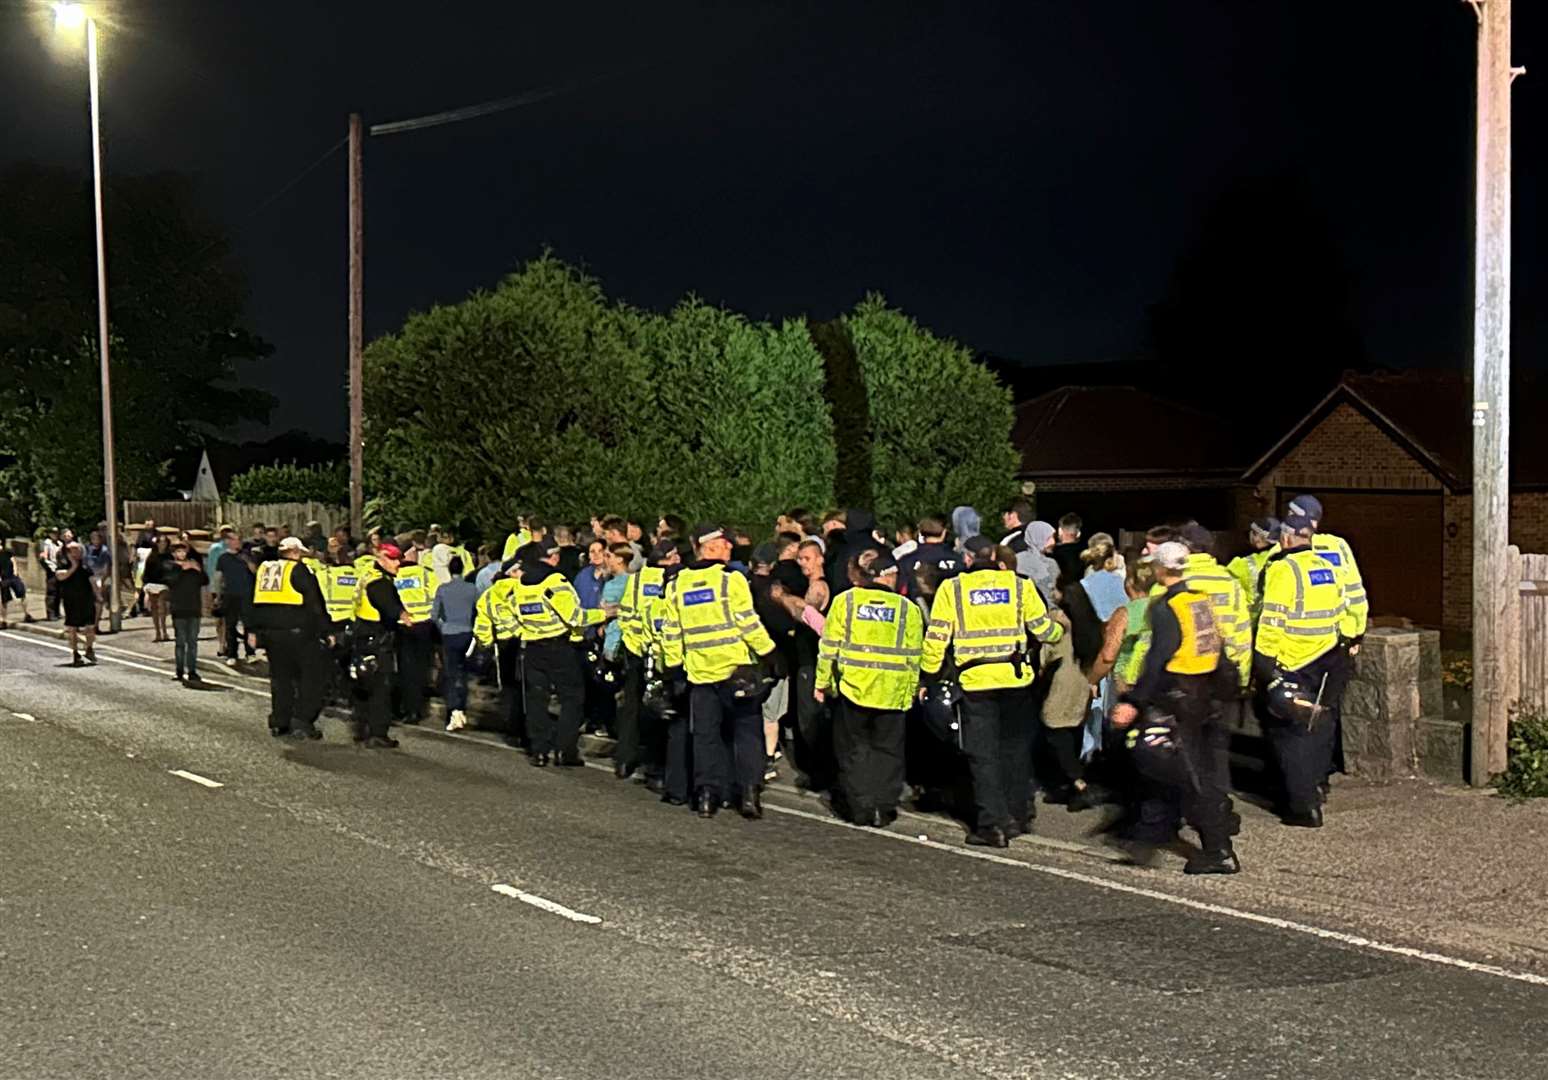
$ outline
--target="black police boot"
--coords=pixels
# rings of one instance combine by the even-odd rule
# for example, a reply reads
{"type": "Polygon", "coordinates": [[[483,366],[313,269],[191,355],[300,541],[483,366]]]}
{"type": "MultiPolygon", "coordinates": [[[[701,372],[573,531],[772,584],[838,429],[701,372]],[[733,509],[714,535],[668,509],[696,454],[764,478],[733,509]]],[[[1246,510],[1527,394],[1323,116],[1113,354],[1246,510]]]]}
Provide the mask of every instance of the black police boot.
{"type": "Polygon", "coordinates": [[[1004,832],[998,827],[991,826],[982,828],[968,834],[966,841],[967,845],[1001,848],[1009,847],[1009,841],[1004,832]]]}
{"type": "Polygon", "coordinates": [[[676,796],[662,789],[660,801],[669,805],[676,806],[684,806],[688,804],[688,800],[676,796]]]}
{"type": "Polygon", "coordinates": [[[1324,822],[1323,813],[1320,807],[1316,807],[1303,811],[1287,811],[1280,817],[1283,824],[1291,827],[1312,828],[1321,828],[1324,822]]]}
{"type": "Polygon", "coordinates": [[[702,818],[711,818],[718,812],[720,805],[720,800],[712,793],[706,790],[699,793],[695,805],[697,814],[702,818]]]}
{"type": "Polygon", "coordinates": [[[549,753],[530,753],[528,757],[529,764],[535,767],[545,767],[549,765],[550,761],[549,753]]]}
{"type": "Polygon", "coordinates": [[[1234,851],[1229,847],[1219,849],[1205,850],[1189,857],[1183,872],[1190,875],[1229,875],[1241,872],[1241,865],[1234,851]]]}
{"type": "Polygon", "coordinates": [[[617,779],[622,780],[628,779],[635,772],[635,766],[623,761],[616,761],[614,767],[614,774],[617,779]]]}
{"type": "Polygon", "coordinates": [[[1013,839],[1018,836],[1031,834],[1033,830],[1034,817],[1030,816],[1019,822],[1013,822],[1005,832],[1007,839],[1013,839]]]}
{"type": "Polygon", "coordinates": [[[743,795],[740,801],[739,809],[742,816],[749,820],[757,820],[763,818],[763,811],[760,794],[755,791],[743,795]]]}
{"type": "MultiPolygon", "coordinates": [[[[651,776],[644,779],[644,786],[647,791],[659,795],[667,795],[667,790],[664,778],[657,776],[651,776]]],[[[680,805],[685,800],[677,800],[680,805]]]]}
{"type": "Polygon", "coordinates": [[[366,738],[363,743],[364,748],[379,749],[387,749],[396,748],[400,745],[398,740],[394,738],[386,736],[377,736],[373,735],[366,738]]]}
{"type": "Polygon", "coordinates": [[[561,767],[584,767],[584,762],[579,753],[569,754],[563,754],[562,753],[554,755],[554,765],[561,767]]]}

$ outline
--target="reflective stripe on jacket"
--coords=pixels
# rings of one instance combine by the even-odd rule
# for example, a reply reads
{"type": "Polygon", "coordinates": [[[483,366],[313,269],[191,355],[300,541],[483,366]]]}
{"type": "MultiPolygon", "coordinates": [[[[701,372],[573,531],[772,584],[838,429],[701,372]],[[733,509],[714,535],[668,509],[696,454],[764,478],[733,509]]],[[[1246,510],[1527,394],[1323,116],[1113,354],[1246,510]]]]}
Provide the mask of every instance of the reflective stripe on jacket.
{"type": "Polygon", "coordinates": [[[1346,615],[1340,626],[1340,633],[1347,638],[1357,638],[1364,635],[1368,626],[1369,605],[1367,595],[1356,559],[1346,540],[1334,534],[1318,533],[1313,536],[1312,547],[1320,556],[1333,566],[1343,587],[1347,606],[1346,615]]]}
{"type": "Polygon", "coordinates": [[[664,663],[668,667],[683,667],[688,681],[701,686],[730,679],[735,669],[773,651],[775,645],[756,613],[747,579],[718,563],[681,569],[669,587],[662,630],[664,663]]]}
{"type": "Polygon", "coordinates": [[[1026,655],[1028,634],[1042,642],[1055,642],[1063,636],[1063,627],[1052,619],[1036,587],[1010,570],[984,569],[961,574],[942,585],[935,598],[923,647],[922,670],[933,675],[942,669],[948,644],[960,672],[959,683],[964,690],[1003,689],[1030,685],[1034,674],[1029,660],[1018,665],[1014,658],[1026,655]]]}
{"type": "Polygon", "coordinates": [[[1344,587],[1340,581],[1335,567],[1312,548],[1302,547],[1284,553],[1269,563],[1264,576],[1263,606],[1255,645],[1256,651],[1286,670],[1298,670],[1338,646],[1341,627],[1348,619],[1344,587]]]}
{"type": "Polygon", "coordinates": [[[1187,558],[1183,573],[1184,582],[1188,590],[1206,595],[1214,607],[1215,623],[1227,663],[1237,669],[1239,685],[1245,687],[1250,679],[1252,655],[1252,621],[1245,594],[1239,582],[1208,553],[1192,553],[1187,558]]]}

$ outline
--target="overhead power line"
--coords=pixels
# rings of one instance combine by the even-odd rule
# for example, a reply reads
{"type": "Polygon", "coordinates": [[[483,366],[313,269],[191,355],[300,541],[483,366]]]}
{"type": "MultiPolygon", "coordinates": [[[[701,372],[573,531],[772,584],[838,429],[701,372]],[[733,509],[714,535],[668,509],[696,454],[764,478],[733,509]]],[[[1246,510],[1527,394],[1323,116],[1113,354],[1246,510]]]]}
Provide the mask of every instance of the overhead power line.
{"type": "Polygon", "coordinates": [[[641,70],[644,65],[637,65],[590,79],[566,82],[538,88],[515,95],[404,120],[371,125],[367,133],[373,136],[398,134],[477,118],[533,104],[570,93],[641,70]]]}

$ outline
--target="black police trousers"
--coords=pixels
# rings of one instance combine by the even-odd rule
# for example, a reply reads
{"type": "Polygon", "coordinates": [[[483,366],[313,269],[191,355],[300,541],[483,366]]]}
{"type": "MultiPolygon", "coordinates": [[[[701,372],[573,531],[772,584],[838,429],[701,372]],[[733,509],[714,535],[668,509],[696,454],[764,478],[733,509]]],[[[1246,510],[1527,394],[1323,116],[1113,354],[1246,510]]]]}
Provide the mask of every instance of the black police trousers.
{"type": "Polygon", "coordinates": [[[1322,699],[1323,711],[1313,726],[1309,727],[1303,722],[1281,720],[1271,715],[1260,702],[1258,712],[1261,726],[1272,749],[1282,782],[1284,808],[1292,813],[1308,813],[1322,805],[1320,786],[1330,774],[1333,760],[1336,722],[1343,688],[1338,669],[1344,659],[1342,649],[1336,649],[1295,672],[1306,693],[1314,699],[1324,674],[1329,675],[1322,699]]]}
{"type": "Polygon", "coordinates": [[[321,711],[324,676],[323,645],[303,630],[270,630],[263,632],[262,642],[267,654],[271,695],[270,730],[279,733],[312,725],[321,711]]]}
{"type": "Polygon", "coordinates": [[[430,624],[421,623],[412,627],[400,629],[397,636],[398,668],[399,673],[397,711],[404,720],[414,722],[423,718],[427,684],[430,675],[434,645],[430,624]]]}
{"type": "Polygon", "coordinates": [[[1132,750],[1133,765],[1145,784],[1136,838],[1152,843],[1163,843],[1174,835],[1177,810],[1184,820],[1196,830],[1205,851],[1229,850],[1233,809],[1227,788],[1223,785],[1220,764],[1229,740],[1229,731],[1222,723],[1214,702],[1219,681],[1214,674],[1190,676],[1174,675],[1165,702],[1143,713],[1135,723],[1137,737],[1132,750]],[[1146,729],[1169,728],[1165,734],[1146,729]]]}
{"type": "Polygon", "coordinates": [[[391,719],[393,686],[396,672],[395,652],[390,642],[383,642],[374,650],[361,650],[357,663],[363,667],[354,684],[354,723],[356,737],[362,739],[368,736],[387,737],[391,719]],[[367,656],[374,657],[374,662],[366,660],[367,656]]]}
{"type": "Polygon", "coordinates": [[[525,710],[531,753],[536,754],[556,753],[565,758],[578,757],[578,741],[584,693],[581,668],[577,661],[576,648],[565,636],[524,643],[525,710]],[[556,695],[560,703],[557,725],[549,709],[549,699],[556,695]]]}
{"type": "Polygon", "coordinates": [[[960,709],[963,749],[968,761],[976,813],[975,828],[980,830],[995,827],[1004,830],[1029,821],[1032,815],[1030,796],[1031,774],[1031,743],[1036,723],[1030,687],[964,691],[960,709]]]}
{"type": "Polygon", "coordinates": [[[527,735],[521,643],[514,639],[496,639],[495,646],[496,675],[499,682],[501,713],[508,741],[521,745],[527,744],[527,735]]]}
{"type": "Polygon", "coordinates": [[[692,741],[694,787],[723,801],[731,799],[734,793],[746,795],[760,791],[765,764],[761,703],[758,696],[736,697],[730,679],[718,683],[690,686],[689,701],[692,741]]]}
{"type": "Polygon", "coordinates": [[[662,770],[664,725],[658,710],[645,708],[643,703],[646,672],[645,659],[625,649],[623,653],[624,665],[621,694],[617,715],[617,741],[614,755],[616,763],[639,768],[648,776],[658,776],[662,770]]]}
{"type": "Polygon", "coordinates": [[[858,705],[840,697],[836,702],[833,729],[833,743],[839,771],[839,786],[845,807],[852,820],[867,822],[874,810],[887,814],[896,810],[904,779],[905,747],[905,711],[885,710],[858,705]]]}

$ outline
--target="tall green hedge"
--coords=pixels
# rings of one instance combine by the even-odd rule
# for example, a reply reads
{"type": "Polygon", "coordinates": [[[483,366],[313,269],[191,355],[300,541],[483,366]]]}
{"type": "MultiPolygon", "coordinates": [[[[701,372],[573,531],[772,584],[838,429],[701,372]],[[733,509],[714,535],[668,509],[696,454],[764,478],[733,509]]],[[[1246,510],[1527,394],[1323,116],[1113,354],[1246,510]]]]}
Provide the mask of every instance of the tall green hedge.
{"type": "Polygon", "coordinates": [[[255,466],[233,476],[229,485],[229,495],[235,502],[253,504],[300,502],[319,502],[342,506],[348,502],[348,463],[341,461],[336,463],[301,466],[292,463],[255,466]]]}
{"type": "Polygon", "coordinates": [[[757,322],[690,297],[664,315],[609,301],[595,279],[547,255],[482,293],[411,317],[400,331],[371,343],[365,358],[367,492],[389,528],[438,521],[491,536],[504,533],[522,510],[535,510],[555,520],[582,520],[597,511],[719,519],[766,533],[776,514],[796,504],[819,508],[834,503],[839,439],[869,458],[847,469],[843,495],[874,482],[876,509],[883,517],[913,516],[963,501],[989,508],[1007,497],[1015,459],[1009,448],[1009,393],[959,345],[935,338],[875,297],[816,335],[834,343],[822,353],[805,321],[757,322]],[[847,384],[834,397],[836,369],[847,384]],[[846,412],[836,399],[860,402],[846,412]]]}
{"type": "Polygon", "coordinates": [[[1014,418],[1011,392],[960,343],[937,337],[872,293],[845,319],[864,380],[869,416],[876,515],[884,522],[916,519],[927,512],[945,512],[962,503],[989,514],[1013,496],[1018,457],[1009,440],[1014,418]]]}

